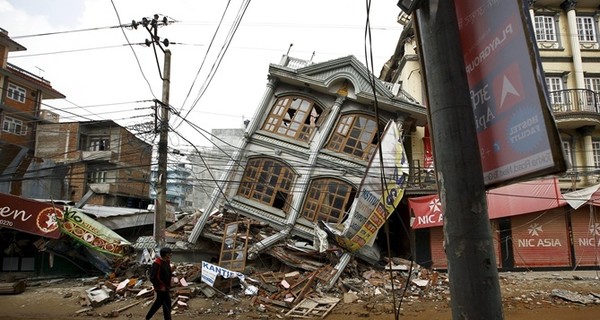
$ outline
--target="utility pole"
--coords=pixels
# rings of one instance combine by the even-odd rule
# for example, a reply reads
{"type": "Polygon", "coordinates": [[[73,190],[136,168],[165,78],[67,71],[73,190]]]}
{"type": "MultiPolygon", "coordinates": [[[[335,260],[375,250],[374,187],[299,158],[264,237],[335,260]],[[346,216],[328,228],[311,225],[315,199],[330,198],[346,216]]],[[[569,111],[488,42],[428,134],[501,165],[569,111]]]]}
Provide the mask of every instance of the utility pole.
{"type": "Polygon", "coordinates": [[[502,302],[492,235],[488,213],[484,181],[469,87],[461,48],[454,0],[421,0],[416,11],[416,28],[420,44],[420,52],[425,77],[431,128],[435,154],[435,166],[438,177],[438,188],[444,211],[444,238],[447,257],[453,319],[503,319],[502,302]]]}
{"type": "MultiPolygon", "coordinates": [[[[162,99],[159,103],[161,107],[159,126],[158,161],[155,208],[154,225],[154,236],[156,244],[160,248],[165,246],[166,211],[167,174],[168,150],[169,110],[170,77],[171,63],[171,51],[162,47],[157,31],[159,25],[167,25],[168,23],[166,16],[160,21],[158,15],[154,15],[154,17],[151,21],[144,17],[141,22],[132,21],[132,25],[135,29],[140,24],[145,27],[150,34],[151,40],[146,39],[145,43],[148,46],[152,45],[156,52],[156,45],[164,52],[164,58],[163,71],[161,76],[162,82],[162,99]]],[[[167,38],[161,42],[166,47],[170,44],[167,38]]]]}

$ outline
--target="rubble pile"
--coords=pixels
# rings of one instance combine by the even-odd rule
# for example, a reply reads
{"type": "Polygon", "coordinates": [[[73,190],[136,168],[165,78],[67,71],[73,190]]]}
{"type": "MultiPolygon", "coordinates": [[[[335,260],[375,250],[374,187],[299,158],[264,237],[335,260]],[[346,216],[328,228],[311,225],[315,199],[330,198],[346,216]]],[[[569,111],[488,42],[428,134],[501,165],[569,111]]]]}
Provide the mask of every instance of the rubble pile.
{"type": "MultiPolygon", "coordinates": [[[[174,284],[171,290],[174,313],[185,313],[204,314],[224,311],[219,308],[219,304],[227,300],[247,302],[225,312],[233,314],[254,311],[261,313],[283,315],[294,317],[317,316],[325,317],[338,303],[351,303],[374,299],[381,303],[391,303],[395,293],[397,299],[403,296],[404,301],[433,300],[444,300],[448,295],[447,279],[444,274],[422,268],[406,260],[395,258],[382,268],[376,268],[358,260],[353,260],[331,288],[327,288],[331,281],[333,266],[321,253],[304,253],[300,263],[297,253],[284,246],[277,246],[270,257],[278,257],[280,263],[273,262],[267,266],[262,266],[257,263],[250,264],[243,280],[219,278],[213,287],[201,281],[202,264],[196,263],[174,263],[174,284]],[[190,307],[197,298],[209,300],[214,304],[194,309],[190,307]],[[246,289],[249,285],[257,288],[254,294],[248,295],[246,289]]],[[[133,259],[125,257],[121,260],[118,269],[105,277],[91,278],[85,279],[88,288],[81,290],[78,302],[82,307],[76,314],[95,315],[95,308],[114,302],[126,302],[125,306],[101,315],[108,317],[115,317],[129,308],[139,305],[145,307],[151,303],[154,293],[147,276],[148,266],[136,264],[133,259]]]]}
{"type": "MultiPolygon", "coordinates": [[[[247,220],[236,229],[227,227],[239,222],[240,217],[224,212],[210,217],[203,233],[203,241],[210,242],[209,248],[221,247],[221,251],[202,252],[209,259],[200,263],[174,263],[173,282],[171,293],[173,313],[193,315],[212,314],[232,316],[248,312],[258,312],[261,318],[304,317],[326,317],[337,305],[344,304],[363,303],[366,314],[390,313],[402,303],[415,304],[422,302],[435,302],[448,303],[450,299],[449,280],[446,274],[425,268],[412,261],[397,257],[385,258],[374,264],[349,254],[335,245],[315,248],[311,243],[296,239],[287,238],[265,249],[254,259],[246,259],[247,248],[277,233],[267,224],[247,220]],[[227,252],[238,252],[243,249],[243,263],[231,271],[221,264],[217,266],[212,263],[226,261],[235,262],[235,258],[223,259],[227,252]],[[227,279],[217,272],[212,282],[208,283],[203,275],[207,264],[216,269],[222,269],[236,276],[227,279]],[[229,239],[236,244],[229,249],[225,245],[229,239]]],[[[143,252],[141,257],[132,252],[126,255],[104,260],[111,269],[101,276],[83,279],[82,283],[85,289],[64,294],[65,298],[75,296],[81,308],[75,314],[97,316],[97,309],[107,310],[107,306],[117,302],[119,306],[100,314],[105,317],[115,317],[133,307],[138,306],[146,308],[154,299],[154,291],[148,276],[154,253],[143,252]]],[[[513,291],[508,305],[563,302],[585,304],[600,303],[600,294],[583,295],[565,290],[530,292],[519,292],[518,283],[502,277],[504,290],[513,291]]],[[[168,244],[184,253],[189,249],[182,245],[195,222],[193,216],[188,216],[167,228],[168,244]]]]}

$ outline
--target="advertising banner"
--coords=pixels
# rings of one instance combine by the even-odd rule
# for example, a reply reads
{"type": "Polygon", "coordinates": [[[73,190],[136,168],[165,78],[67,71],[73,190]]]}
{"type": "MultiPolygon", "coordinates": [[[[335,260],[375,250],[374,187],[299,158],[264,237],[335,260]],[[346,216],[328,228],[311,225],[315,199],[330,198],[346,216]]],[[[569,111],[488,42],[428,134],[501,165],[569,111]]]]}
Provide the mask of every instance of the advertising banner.
{"type": "Polygon", "coordinates": [[[566,167],[557,128],[548,102],[539,54],[530,30],[529,13],[522,1],[474,0],[472,1],[455,1],[460,38],[469,86],[476,127],[484,178],[486,186],[505,184],[512,180],[536,177],[564,171],[566,167]]]}
{"type": "Polygon", "coordinates": [[[4,227],[49,238],[58,239],[61,233],[59,226],[58,221],[63,218],[63,206],[32,200],[26,199],[16,196],[8,194],[0,193],[0,227],[4,227]]]}
{"type": "Polygon", "coordinates": [[[121,256],[127,251],[127,247],[132,246],[129,242],[116,233],[99,222],[86,215],[78,209],[71,207],[65,207],[63,220],[60,224],[61,231],[84,245],[101,252],[117,256],[121,256]]]}
{"type": "Polygon", "coordinates": [[[382,158],[377,150],[369,165],[351,209],[349,217],[345,222],[345,227],[341,235],[336,235],[336,241],[341,246],[352,252],[357,251],[365,245],[372,243],[378,231],[398,205],[403,196],[409,172],[409,166],[402,142],[400,129],[394,121],[390,121],[387,125],[382,138],[380,146],[382,158]]]}

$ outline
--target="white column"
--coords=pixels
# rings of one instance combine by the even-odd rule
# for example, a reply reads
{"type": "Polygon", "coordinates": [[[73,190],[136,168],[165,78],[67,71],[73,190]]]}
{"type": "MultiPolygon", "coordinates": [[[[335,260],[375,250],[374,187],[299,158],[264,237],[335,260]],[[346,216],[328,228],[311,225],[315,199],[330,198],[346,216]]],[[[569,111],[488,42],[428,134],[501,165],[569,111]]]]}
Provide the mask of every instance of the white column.
{"type": "Polygon", "coordinates": [[[594,126],[585,126],[577,129],[578,133],[582,136],[582,144],[584,156],[583,161],[583,165],[581,170],[583,178],[582,179],[584,186],[589,186],[591,179],[590,174],[594,169],[594,159],[592,143],[592,134],[594,130],[594,126]]]}
{"type": "Polygon", "coordinates": [[[573,57],[573,63],[575,75],[575,81],[576,89],[584,89],[585,87],[583,70],[580,46],[577,29],[576,22],[576,13],[575,8],[577,2],[572,0],[567,0],[561,5],[562,9],[566,11],[567,15],[568,29],[570,40],[571,49],[573,57]]]}
{"type": "Polygon", "coordinates": [[[529,0],[529,12],[532,23],[534,28],[534,33],[535,31],[535,19],[534,6],[535,0],[529,0]]]}

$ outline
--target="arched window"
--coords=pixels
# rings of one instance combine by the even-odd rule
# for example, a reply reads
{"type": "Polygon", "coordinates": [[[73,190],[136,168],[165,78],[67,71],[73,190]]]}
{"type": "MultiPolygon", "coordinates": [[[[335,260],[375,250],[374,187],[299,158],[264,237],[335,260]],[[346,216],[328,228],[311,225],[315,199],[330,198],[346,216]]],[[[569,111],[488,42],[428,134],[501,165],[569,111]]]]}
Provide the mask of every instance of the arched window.
{"type": "Polygon", "coordinates": [[[377,144],[377,134],[378,126],[375,117],[363,114],[346,114],[341,117],[329,142],[326,149],[350,155],[363,160],[368,160],[375,151],[377,144]]]}
{"type": "Polygon", "coordinates": [[[238,194],[242,196],[282,210],[287,212],[291,202],[291,190],[293,181],[295,176],[291,168],[282,162],[268,158],[255,158],[249,160],[244,172],[238,194]]]}
{"type": "Polygon", "coordinates": [[[311,182],[302,212],[303,217],[314,222],[321,220],[327,222],[331,222],[336,223],[341,221],[345,213],[349,210],[356,193],[356,189],[352,185],[340,180],[332,178],[315,179],[311,182]]]}
{"type": "Polygon", "coordinates": [[[273,106],[270,113],[263,126],[264,130],[295,139],[304,142],[308,141],[316,125],[316,123],[322,111],[313,101],[306,98],[302,98],[297,96],[286,96],[278,99],[273,106]]]}

